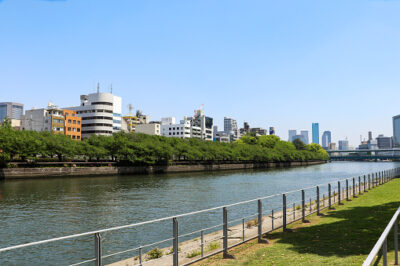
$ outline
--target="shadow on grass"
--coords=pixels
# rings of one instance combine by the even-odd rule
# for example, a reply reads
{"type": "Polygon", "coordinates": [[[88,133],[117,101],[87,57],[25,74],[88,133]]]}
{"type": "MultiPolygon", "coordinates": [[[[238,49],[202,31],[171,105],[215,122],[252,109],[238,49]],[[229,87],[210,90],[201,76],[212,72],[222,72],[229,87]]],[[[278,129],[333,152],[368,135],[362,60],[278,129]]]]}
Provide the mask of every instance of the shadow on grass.
{"type": "MultiPolygon", "coordinates": [[[[293,233],[283,233],[281,232],[273,233],[267,237],[275,239],[279,238],[278,243],[290,244],[293,251],[300,253],[310,253],[322,256],[335,256],[342,257],[358,255],[368,255],[377,241],[397,209],[400,205],[400,202],[392,202],[386,204],[368,207],[354,207],[350,209],[332,211],[319,218],[319,224],[296,228],[293,233]]],[[[393,234],[391,233],[388,238],[388,250],[393,250],[393,234]]]]}

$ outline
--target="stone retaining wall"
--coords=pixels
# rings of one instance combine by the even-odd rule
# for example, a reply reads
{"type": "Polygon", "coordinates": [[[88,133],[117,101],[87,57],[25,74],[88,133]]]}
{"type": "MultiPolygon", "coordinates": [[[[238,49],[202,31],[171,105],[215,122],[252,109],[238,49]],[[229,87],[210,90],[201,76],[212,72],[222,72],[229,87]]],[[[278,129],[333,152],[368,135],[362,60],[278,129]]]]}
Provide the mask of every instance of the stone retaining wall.
{"type": "Polygon", "coordinates": [[[198,172],[213,171],[228,170],[251,169],[260,169],[273,168],[288,167],[305,166],[326,163],[326,161],[311,161],[307,162],[286,162],[252,163],[241,163],[235,164],[231,163],[227,164],[207,164],[185,165],[159,166],[146,166],[124,167],[80,167],[76,168],[72,167],[37,168],[12,168],[0,169],[0,179],[31,178],[55,177],[60,176],[64,177],[71,176],[90,176],[113,175],[123,175],[146,174],[171,173],[186,172],[198,172]]]}

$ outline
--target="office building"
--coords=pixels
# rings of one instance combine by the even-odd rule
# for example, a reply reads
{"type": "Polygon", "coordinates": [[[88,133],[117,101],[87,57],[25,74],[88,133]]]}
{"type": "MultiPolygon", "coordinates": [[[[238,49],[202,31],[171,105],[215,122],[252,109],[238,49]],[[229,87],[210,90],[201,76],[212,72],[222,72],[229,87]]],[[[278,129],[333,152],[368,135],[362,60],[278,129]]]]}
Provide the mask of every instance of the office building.
{"type": "Polygon", "coordinates": [[[76,111],[63,109],[63,113],[65,122],[65,126],[64,131],[65,135],[69,136],[74,140],[81,140],[81,122],[82,118],[77,116],[76,111]]]}
{"type": "Polygon", "coordinates": [[[251,133],[255,133],[256,135],[257,136],[266,135],[268,134],[268,130],[261,128],[251,128],[250,131],[251,133]]]}
{"type": "Polygon", "coordinates": [[[213,139],[213,118],[204,115],[204,111],[201,109],[197,110],[195,110],[195,113],[193,117],[189,117],[188,120],[190,120],[192,129],[193,128],[200,128],[201,130],[201,139],[206,140],[212,141],[213,139]]]}
{"type": "Polygon", "coordinates": [[[319,123],[312,123],[312,143],[319,144],[319,123]]]}
{"type": "Polygon", "coordinates": [[[400,147],[400,115],[398,115],[393,117],[393,147],[400,147]]]}
{"type": "Polygon", "coordinates": [[[7,117],[11,120],[21,120],[22,118],[24,107],[24,105],[19,103],[11,102],[1,102],[0,105],[0,122],[1,122],[7,117]]]}
{"type": "Polygon", "coordinates": [[[385,137],[385,136],[381,134],[376,138],[377,144],[378,149],[388,149],[392,148],[392,138],[390,137],[385,137]]]}
{"type": "Polygon", "coordinates": [[[349,150],[349,144],[348,140],[339,140],[338,142],[339,146],[339,150],[349,150]]]}
{"type": "Polygon", "coordinates": [[[336,150],[336,143],[330,143],[328,149],[331,150],[336,150]]]}
{"type": "Polygon", "coordinates": [[[306,140],[304,135],[295,135],[293,138],[292,142],[297,139],[301,140],[305,145],[306,143],[306,141],[308,140],[306,140]]]}
{"type": "Polygon", "coordinates": [[[269,127],[269,134],[271,135],[275,135],[275,128],[273,127],[269,127]]]}
{"type": "Polygon", "coordinates": [[[228,143],[232,142],[231,135],[224,131],[218,131],[218,126],[214,126],[213,129],[213,141],[220,142],[228,143]]]}
{"type": "Polygon", "coordinates": [[[370,130],[368,133],[368,141],[370,141],[374,138],[372,138],[372,133],[370,130]]]}
{"type": "Polygon", "coordinates": [[[304,144],[309,144],[309,140],[308,131],[306,130],[301,130],[300,135],[302,135],[304,140],[304,142],[303,140],[304,144]]]}
{"type": "MultiPolygon", "coordinates": [[[[232,142],[240,138],[240,131],[237,125],[237,121],[235,119],[227,117],[224,117],[224,132],[229,136],[230,142],[232,142]]],[[[221,135],[220,133],[219,135],[221,135]]],[[[215,137],[215,134],[214,135],[215,137]]]]}
{"type": "Polygon", "coordinates": [[[329,144],[331,143],[331,131],[324,131],[322,135],[322,147],[326,149],[329,148],[329,144]]]}
{"type": "Polygon", "coordinates": [[[159,123],[152,123],[148,124],[137,124],[135,127],[135,132],[137,133],[141,133],[151,135],[161,135],[161,127],[159,123]]]}
{"type": "Polygon", "coordinates": [[[143,115],[142,112],[143,111],[137,110],[135,116],[131,115],[125,116],[122,117],[122,122],[123,126],[122,126],[121,130],[129,132],[135,132],[136,125],[141,124],[148,124],[149,122],[149,116],[147,115],[143,115]]]}
{"type": "Polygon", "coordinates": [[[51,103],[50,102],[47,108],[45,108],[28,110],[26,111],[22,121],[22,128],[25,130],[31,130],[39,132],[44,131],[50,132],[54,134],[61,134],[69,136],[75,140],[81,140],[81,118],[77,116],[76,112],[72,110],[61,109],[51,103]]]}
{"type": "Polygon", "coordinates": [[[288,133],[288,141],[292,142],[294,139],[294,138],[297,134],[297,130],[289,130],[288,133]]]}
{"type": "Polygon", "coordinates": [[[122,122],[122,101],[121,97],[116,96],[111,93],[101,92],[98,87],[97,93],[93,93],[86,95],[80,95],[81,102],[80,106],[68,107],[67,109],[76,111],[78,116],[82,118],[82,138],[88,138],[93,134],[110,136],[110,135],[121,130],[122,122]]]}
{"type": "Polygon", "coordinates": [[[186,117],[184,117],[184,120],[181,120],[180,123],[175,123],[175,119],[174,117],[171,117],[167,118],[162,118],[161,121],[161,135],[167,137],[188,138],[201,138],[201,128],[199,127],[194,127],[191,125],[191,121],[186,117]]]}

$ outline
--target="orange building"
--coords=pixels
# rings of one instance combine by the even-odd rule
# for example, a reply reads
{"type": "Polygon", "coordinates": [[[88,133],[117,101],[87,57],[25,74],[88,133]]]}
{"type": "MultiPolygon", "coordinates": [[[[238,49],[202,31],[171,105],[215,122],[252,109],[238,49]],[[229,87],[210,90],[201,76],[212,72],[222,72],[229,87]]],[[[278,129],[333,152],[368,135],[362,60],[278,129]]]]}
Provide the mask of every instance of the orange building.
{"type": "Polygon", "coordinates": [[[65,135],[71,136],[71,139],[80,141],[81,139],[81,117],[76,116],[76,111],[70,110],[66,110],[66,108],[63,112],[65,119],[65,131],[64,129],[65,135]]]}

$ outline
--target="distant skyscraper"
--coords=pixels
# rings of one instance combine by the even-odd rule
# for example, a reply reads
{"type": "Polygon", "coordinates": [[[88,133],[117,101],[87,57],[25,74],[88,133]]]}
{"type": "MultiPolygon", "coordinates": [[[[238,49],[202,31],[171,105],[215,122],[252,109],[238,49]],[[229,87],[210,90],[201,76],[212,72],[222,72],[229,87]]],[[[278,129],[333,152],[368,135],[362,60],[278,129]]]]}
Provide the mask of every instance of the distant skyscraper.
{"type": "Polygon", "coordinates": [[[21,117],[23,114],[23,109],[24,105],[19,103],[9,102],[4,102],[0,103],[0,122],[2,122],[6,116],[7,117],[10,119],[20,120],[23,118],[21,117]]]}
{"type": "Polygon", "coordinates": [[[324,131],[322,137],[322,147],[327,149],[328,147],[329,149],[329,145],[331,142],[331,131],[324,131]]]}
{"type": "Polygon", "coordinates": [[[393,117],[393,146],[396,147],[400,147],[400,115],[398,115],[393,117]]]}
{"type": "Polygon", "coordinates": [[[309,141],[308,130],[303,130],[300,132],[300,136],[301,135],[303,136],[303,140],[302,140],[305,144],[309,144],[309,141]]]}
{"type": "Polygon", "coordinates": [[[349,150],[349,145],[348,140],[339,140],[338,142],[339,146],[339,150],[349,150]]]}
{"type": "Polygon", "coordinates": [[[270,127],[269,130],[269,134],[271,135],[275,135],[275,128],[274,127],[270,127]]]}
{"type": "Polygon", "coordinates": [[[371,141],[372,139],[372,133],[370,130],[368,133],[368,141],[371,141]]]}
{"type": "Polygon", "coordinates": [[[292,142],[294,140],[294,136],[298,135],[297,134],[297,130],[289,130],[288,136],[289,135],[288,141],[292,142]]]}
{"type": "Polygon", "coordinates": [[[319,123],[312,123],[312,142],[316,144],[319,144],[319,123]]]}
{"type": "Polygon", "coordinates": [[[237,125],[237,121],[234,119],[228,117],[224,117],[224,131],[228,133],[232,131],[237,131],[238,127],[237,125]]]}

